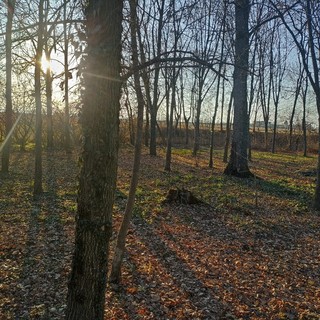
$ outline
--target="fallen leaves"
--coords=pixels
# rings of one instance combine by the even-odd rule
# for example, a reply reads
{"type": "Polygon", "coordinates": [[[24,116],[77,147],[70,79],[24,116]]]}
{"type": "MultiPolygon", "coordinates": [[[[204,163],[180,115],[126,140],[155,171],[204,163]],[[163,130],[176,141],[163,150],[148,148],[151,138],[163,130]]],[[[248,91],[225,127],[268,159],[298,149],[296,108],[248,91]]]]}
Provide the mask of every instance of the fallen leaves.
{"type": "MultiPolygon", "coordinates": [[[[300,179],[309,179],[298,173],[296,179],[289,168],[285,179],[269,169],[279,164],[282,173],[285,167],[280,162],[274,165],[271,159],[263,157],[258,175],[272,178],[280,183],[266,184],[259,189],[258,208],[254,203],[255,184],[221,176],[222,163],[216,161],[218,167],[213,174],[206,166],[205,154],[201,153],[198,159],[198,167],[193,167],[194,161],[187,153],[174,158],[173,171],[169,174],[162,171],[162,157],[151,157],[144,153],[136,214],[127,238],[127,250],[122,272],[122,283],[117,288],[109,287],[106,294],[105,319],[207,319],[245,319],[267,319],[320,320],[320,218],[306,207],[305,197],[295,199],[298,189],[294,183],[308,185],[300,179]],[[169,187],[181,187],[180,181],[197,196],[211,205],[160,205],[169,187]],[[286,186],[289,181],[291,191],[287,193],[286,186]],[[303,203],[303,213],[296,213],[300,209],[303,203]]],[[[2,192],[0,196],[0,265],[0,319],[43,319],[58,320],[63,319],[68,278],[73,247],[74,217],[76,206],[76,169],[75,161],[58,152],[53,159],[44,158],[46,187],[46,192],[38,202],[32,201],[31,175],[33,163],[30,154],[16,155],[14,174],[2,182],[2,192]],[[16,192],[20,198],[11,196],[16,192]]],[[[118,191],[114,220],[116,229],[119,225],[129,181],[133,154],[125,151],[120,156],[118,191]]],[[[297,162],[296,167],[304,165],[297,162]]]]}

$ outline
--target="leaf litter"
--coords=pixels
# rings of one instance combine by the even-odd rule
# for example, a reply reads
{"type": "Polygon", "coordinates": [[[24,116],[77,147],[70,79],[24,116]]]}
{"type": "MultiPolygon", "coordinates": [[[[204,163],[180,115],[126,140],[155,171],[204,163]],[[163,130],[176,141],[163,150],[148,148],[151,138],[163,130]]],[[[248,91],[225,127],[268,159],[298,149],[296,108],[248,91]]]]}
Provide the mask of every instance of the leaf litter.
{"type": "MultiPolygon", "coordinates": [[[[150,157],[144,149],[139,192],[135,208],[135,213],[127,239],[127,250],[123,266],[121,285],[107,287],[105,319],[290,319],[304,320],[320,319],[320,216],[310,208],[309,185],[314,186],[313,177],[304,176],[299,173],[310,168],[310,162],[295,161],[295,168],[291,168],[280,161],[272,162],[272,158],[257,155],[254,167],[262,181],[242,181],[222,175],[224,165],[217,156],[214,170],[207,168],[206,152],[201,152],[195,161],[191,155],[174,150],[172,173],[162,171],[163,151],[159,150],[159,157],[150,157]],[[201,205],[161,204],[166,192],[173,187],[182,187],[190,190],[206,203],[201,205]],[[300,190],[303,196],[298,197],[300,190]]],[[[44,154],[44,193],[37,201],[32,198],[33,156],[29,153],[17,153],[13,155],[12,172],[9,176],[1,178],[0,214],[0,319],[63,319],[66,303],[67,284],[73,250],[74,218],[76,209],[77,167],[76,154],[68,156],[60,152],[44,154]]],[[[119,173],[114,218],[114,236],[119,226],[125,205],[132,163],[133,149],[127,146],[120,153],[119,173]]]]}

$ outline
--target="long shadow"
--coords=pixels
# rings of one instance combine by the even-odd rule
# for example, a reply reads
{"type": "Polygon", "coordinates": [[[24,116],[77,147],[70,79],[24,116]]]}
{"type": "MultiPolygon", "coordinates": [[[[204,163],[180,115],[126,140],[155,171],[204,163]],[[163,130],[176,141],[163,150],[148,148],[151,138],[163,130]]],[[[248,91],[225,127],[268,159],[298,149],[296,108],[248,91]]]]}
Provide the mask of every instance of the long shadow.
{"type": "Polygon", "coordinates": [[[60,200],[57,194],[59,186],[57,180],[57,166],[61,166],[56,154],[46,154],[44,158],[44,184],[47,189],[38,199],[33,202],[31,211],[29,217],[29,228],[27,236],[26,246],[22,270],[19,281],[20,291],[20,306],[16,314],[16,319],[62,319],[64,310],[66,279],[67,276],[66,269],[69,263],[67,258],[69,255],[68,239],[64,230],[64,223],[62,218],[63,208],[59,202],[60,200]]]}
{"type": "Polygon", "coordinates": [[[279,182],[274,181],[260,180],[258,184],[258,187],[260,187],[262,191],[283,198],[300,200],[298,201],[303,202],[310,202],[308,201],[312,196],[312,195],[310,191],[303,190],[300,188],[292,186],[286,186],[279,182]]]}
{"type": "MultiPolygon", "coordinates": [[[[240,242],[231,242],[224,247],[223,252],[216,252],[223,260],[230,261],[223,266],[229,265],[231,273],[235,266],[236,260],[243,255],[247,257],[244,259],[253,265],[257,263],[257,257],[261,257],[260,263],[268,261],[267,256],[271,257],[276,263],[270,267],[270,279],[274,279],[275,276],[273,272],[281,272],[281,270],[290,270],[293,279],[301,278],[303,283],[301,287],[301,292],[308,291],[308,283],[312,284],[316,289],[320,284],[319,279],[319,263],[302,264],[294,260],[300,257],[302,260],[307,259],[311,261],[317,261],[316,257],[318,252],[316,247],[314,247],[315,251],[311,250],[311,246],[306,245],[305,249],[311,252],[303,253],[303,248],[299,247],[302,243],[298,244],[294,242],[305,236],[305,231],[303,226],[297,226],[295,230],[286,230],[284,225],[279,227],[279,232],[275,238],[271,235],[259,234],[254,235],[256,243],[252,248],[251,243],[246,246],[240,242]]],[[[167,270],[173,279],[176,286],[183,290],[185,294],[196,310],[202,310],[201,319],[223,319],[226,312],[232,314],[232,310],[228,310],[227,306],[216,297],[219,296],[219,289],[216,291],[214,287],[208,287],[205,282],[209,278],[205,277],[205,281],[201,281],[197,276],[197,273],[190,268],[177,254],[179,252],[186,253],[187,247],[180,241],[179,234],[172,234],[162,229],[158,230],[156,226],[147,224],[143,220],[135,218],[134,222],[135,226],[134,231],[141,240],[158,259],[167,270]],[[168,246],[169,243],[174,244],[174,249],[168,246]],[[219,313],[215,310],[224,310],[219,313]]],[[[227,278],[221,283],[222,287],[220,293],[226,290],[240,296],[239,300],[250,308],[247,313],[248,319],[258,311],[254,303],[255,298],[249,295],[248,299],[242,300],[241,296],[245,297],[241,291],[241,287],[238,282],[233,283],[229,283],[227,278]]],[[[204,260],[198,261],[197,254],[194,256],[191,250],[188,259],[192,265],[199,267],[205,267],[204,260]]],[[[216,278],[220,274],[216,274],[217,269],[208,268],[212,280],[216,278]]],[[[252,285],[259,280],[259,273],[252,273],[252,285]]],[[[319,230],[316,234],[315,229],[309,234],[315,237],[319,236],[319,230]]],[[[238,278],[247,280],[246,274],[240,273],[238,278]]],[[[146,297],[147,305],[152,304],[153,300],[146,297]]],[[[272,288],[269,287],[261,290],[270,293],[272,288]]],[[[283,295],[289,299],[288,292],[283,291],[283,295]]],[[[212,234],[212,240],[218,239],[212,234]]],[[[266,317],[266,314],[260,312],[260,315],[266,317]]],[[[168,317],[168,314],[164,313],[163,318],[168,317]]],[[[253,294],[256,289],[253,287],[253,294]]],[[[192,228],[196,228],[193,223],[192,228]]]]}
{"type": "MultiPolygon", "coordinates": [[[[308,277],[309,282],[319,286],[319,274],[320,270],[318,265],[313,263],[299,265],[299,261],[294,261],[298,255],[302,260],[317,261],[317,246],[314,244],[313,250],[310,244],[310,239],[318,239],[320,235],[319,228],[319,219],[315,214],[313,222],[310,225],[310,220],[299,219],[293,220],[295,223],[273,219],[270,220],[263,216],[251,216],[254,221],[254,225],[251,230],[247,229],[241,230],[241,228],[235,229],[224,226],[222,221],[212,215],[206,210],[202,210],[195,207],[191,209],[186,206],[180,209],[182,214],[177,213],[179,210],[174,210],[179,217],[186,225],[192,223],[192,229],[200,234],[206,234],[214,239],[214,241],[222,241],[227,245],[234,246],[231,250],[235,253],[247,255],[249,260],[255,257],[255,255],[265,255],[266,253],[276,261],[286,266],[290,266],[290,259],[292,259],[291,270],[293,276],[304,273],[303,277],[308,277]],[[190,220],[193,214],[197,219],[190,220]]],[[[179,238],[172,240],[179,242],[179,238]]],[[[180,250],[184,250],[182,246],[180,250]]]]}
{"type": "MultiPolygon", "coordinates": [[[[194,271],[182,260],[177,256],[176,252],[169,248],[165,242],[153,231],[151,226],[147,224],[144,220],[136,218],[134,222],[136,225],[135,231],[149,249],[152,254],[158,257],[159,262],[165,267],[172,278],[175,284],[183,293],[183,297],[179,298],[190,301],[194,309],[201,314],[201,319],[223,319],[223,315],[229,310],[222,302],[216,300],[216,293],[214,289],[207,286],[199,279],[194,271]]],[[[147,297],[146,305],[151,305],[155,301],[147,297]]],[[[162,310],[164,318],[168,317],[162,306],[161,310],[162,310]]],[[[186,315],[185,319],[190,319],[190,315],[186,315]]],[[[178,305],[177,307],[182,307],[178,305]]]]}
{"type": "Polygon", "coordinates": [[[130,257],[127,257],[127,261],[131,267],[133,276],[129,288],[127,285],[113,286],[109,287],[108,290],[111,294],[108,302],[111,306],[115,304],[119,304],[123,312],[128,319],[132,320],[137,319],[141,319],[141,314],[146,313],[143,309],[148,309],[149,312],[148,319],[166,319],[166,311],[164,307],[159,298],[157,299],[150,299],[154,294],[153,289],[150,285],[149,281],[144,274],[138,271],[138,267],[135,263],[130,257]],[[139,288],[140,290],[139,294],[130,293],[130,288],[139,288]],[[144,286],[140,286],[141,283],[144,286]],[[156,315],[154,314],[156,311],[156,315]]]}
{"type": "Polygon", "coordinates": [[[247,188],[252,189],[252,192],[256,191],[269,194],[269,195],[280,198],[280,199],[295,200],[303,206],[310,206],[313,198],[313,188],[309,187],[307,190],[305,186],[301,187],[296,184],[291,185],[281,180],[277,181],[273,181],[262,179],[256,179],[252,178],[248,179],[242,179],[230,177],[236,183],[243,188],[247,188]]]}
{"type": "Polygon", "coordinates": [[[271,250],[275,249],[275,254],[282,250],[291,250],[296,247],[298,242],[303,240],[308,237],[313,237],[319,233],[318,219],[315,214],[315,222],[311,225],[308,221],[303,219],[303,215],[297,215],[297,219],[298,223],[288,223],[288,221],[262,215],[255,213],[255,208],[244,209],[241,207],[234,209],[228,220],[236,219],[234,226],[230,225],[226,226],[224,215],[219,215],[219,210],[203,206],[193,205],[195,206],[180,205],[173,209],[175,213],[184,224],[188,225],[192,224],[193,229],[200,234],[205,234],[212,237],[216,240],[228,243],[238,244],[238,248],[246,248],[249,242],[254,243],[258,250],[262,246],[271,250]]]}

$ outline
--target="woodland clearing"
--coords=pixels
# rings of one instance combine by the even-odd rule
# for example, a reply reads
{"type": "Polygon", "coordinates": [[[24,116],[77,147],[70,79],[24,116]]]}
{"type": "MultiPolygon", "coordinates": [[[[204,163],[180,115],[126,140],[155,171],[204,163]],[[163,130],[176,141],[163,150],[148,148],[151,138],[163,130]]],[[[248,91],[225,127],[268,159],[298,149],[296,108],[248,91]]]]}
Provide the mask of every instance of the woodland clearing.
{"type": "MultiPolygon", "coordinates": [[[[201,150],[197,157],[193,157],[190,150],[175,148],[173,152],[172,172],[163,171],[164,150],[159,149],[158,157],[151,157],[143,150],[140,181],[136,197],[133,220],[127,238],[127,252],[123,267],[121,285],[107,288],[105,319],[291,319],[310,320],[320,319],[320,215],[311,208],[315,182],[316,157],[304,157],[294,154],[254,152],[250,167],[260,179],[241,179],[222,175],[225,164],[221,161],[222,153],[216,150],[214,169],[208,168],[208,150],[201,150]],[[178,203],[163,204],[167,191],[171,188],[186,188],[203,201],[203,204],[188,205],[178,203]]],[[[33,152],[17,152],[12,153],[11,174],[0,179],[0,319],[63,319],[68,278],[73,250],[77,189],[77,154],[68,155],[59,151],[43,153],[44,177],[44,194],[35,201],[32,196],[34,159],[33,152]]],[[[130,182],[133,148],[125,145],[120,151],[117,192],[114,214],[114,241],[126,202],[130,182]]]]}

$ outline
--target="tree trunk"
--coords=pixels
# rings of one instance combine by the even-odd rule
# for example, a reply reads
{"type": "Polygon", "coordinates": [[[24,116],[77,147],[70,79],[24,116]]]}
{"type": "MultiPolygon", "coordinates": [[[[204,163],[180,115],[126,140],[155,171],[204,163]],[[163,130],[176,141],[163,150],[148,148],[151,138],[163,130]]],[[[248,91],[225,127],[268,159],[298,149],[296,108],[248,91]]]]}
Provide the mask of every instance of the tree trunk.
{"type": "MultiPolygon", "coordinates": [[[[143,81],[145,89],[146,100],[145,117],[144,141],[145,146],[149,148],[150,128],[150,121],[149,117],[150,111],[152,104],[151,93],[150,84],[150,80],[148,75],[148,71],[145,67],[141,72],[141,77],[143,81]]],[[[142,64],[146,62],[146,58],[142,41],[141,35],[141,31],[139,27],[137,27],[137,42],[139,43],[141,62],[142,64]]],[[[137,64],[139,63],[138,58],[137,56],[137,64]]]]}
{"type": "Polygon", "coordinates": [[[193,150],[192,152],[193,156],[196,156],[200,148],[200,118],[202,103],[202,91],[204,83],[204,82],[203,78],[202,80],[200,74],[201,70],[199,73],[199,79],[198,96],[197,100],[196,105],[194,124],[194,141],[193,150]]]}
{"type": "Polygon", "coordinates": [[[302,122],[303,140],[303,156],[306,157],[307,155],[307,134],[306,115],[307,98],[308,84],[308,79],[306,76],[305,83],[305,87],[301,89],[302,99],[302,103],[303,111],[302,122]]]}
{"type": "Polygon", "coordinates": [[[149,120],[150,106],[152,104],[147,104],[145,112],[145,121],[144,138],[144,145],[147,147],[149,147],[150,128],[150,118],[149,120]]]}
{"type": "MultiPolygon", "coordinates": [[[[15,0],[7,1],[8,11],[6,30],[5,46],[6,50],[6,107],[5,118],[6,136],[8,136],[11,129],[13,125],[13,118],[12,95],[12,30],[13,16],[15,8],[15,0]]],[[[1,172],[5,174],[9,172],[9,165],[11,142],[10,136],[8,142],[4,146],[2,154],[2,163],[1,172]]]]}
{"type": "Polygon", "coordinates": [[[292,111],[291,114],[289,124],[289,147],[288,145],[289,150],[292,150],[293,148],[292,144],[293,126],[294,117],[296,109],[298,98],[301,90],[302,82],[302,73],[303,71],[301,69],[302,67],[300,59],[299,58],[300,63],[299,74],[297,79],[295,93],[292,111]]]}
{"type": "MultiPolygon", "coordinates": [[[[216,117],[218,108],[219,100],[220,89],[221,73],[222,67],[222,63],[221,61],[219,67],[218,71],[219,73],[218,77],[217,90],[215,100],[215,105],[212,118],[211,128],[210,143],[209,162],[209,168],[213,168],[213,160],[214,140],[214,136],[216,117]]],[[[222,45],[221,54],[221,60],[223,56],[223,45],[222,45]]],[[[223,41],[222,43],[224,42],[224,35],[223,37],[223,41]]]]}
{"type": "Polygon", "coordinates": [[[225,82],[226,67],[225,65],[223,74],[224,76],[222,86],[222,90],[221,107],[221,113],[220,118],[221,116],[220,123],[220,132],[222,133],[224,131],[223,124],[224,107],[225,99],[225,87],[226,89],[225,82]]]}
{"type": "MultiPolygon", "coordinates": [[[[223,25],[221,30],[222,34],[221,47],[220,56],[221,62],[220,60],[218,71],[218,75],[217,90],[215,100],[215,105],[212,119],[211,128],[210,150],[209,161],[209,168],[213,168],[213,161],[214,139],[214,134],[216,118],[219,102],[220,89],[221,75],[223,64],[225,40],[225,27],[226,9],[226,5],[224,5],[223,25]]],[[[222,125],[223,111],[223,102],[221,105],[221,117],[220,128],[222,133],[223,127],[222,129],[223,123],[222,125]]],[[[225,68],[224,66],[223,79],[224,80],[225,76],[225,68]]],[[[222,84],[223,88],[223,97],[224,95],[224,81],[223,82],[222,84]]]]}
{"type": "MultiPolygon", "coordinates": [[[[46,97],[47,117],[47,149],[49,150],[53,150],[53,124],[52,103],[52,79],[53,81],[51,69],[47,67],[45,76],[46,82],[46,97]]],[[[46,58],[49,62],[50,58],[50,53],[48,48],[46,44],[46,58]]]]}
{"type": "Polygon", "coordinates": [[[224,149],[223,162],[227,163],[228,161],[228,153],[230,142],[230,130],[231,132],[230,124],[231,112],[233,101],[233,90],[230,95],[230,98],[228,108],[226,126],[226,133],[224,149]]]}
{"type": "Polygon", "coordinates": [[[271,152],[274,153],[275,153],[276,139],[277,128],[278,112],[278,102],[276,102],[275,105],[274,119],[273,130],[272,147],[271,152]]]}
{"type": "MultiPolygon", "coordinates": [[[[160,64],[156,63],[154,67],[155,69],[154,81],[153,90],[153,100],[150,106],[150,140],[149,151],[150,155],[156,156],[157,154],[156,148],[157,134],[156,136],[157,128],[157,123],[158,101],[158,85],[160,73],[160,64]]],[[[156,55],[159,56],[161,52],[162,31],[164,22],[163,20],[164,14],[164,10],[165,0],[162,0],[159,6],[159,15],[158,26],[156,50],[156,55]]]]}
{"type": "MultiPolygon", "coordinates": [[[[314,205],[315,209],[320,211],[320,115],[319,113],[318,124],[318,154],[317,173],[317,179],[315,192],[314,201],[314,205]]],[[[317,100],[318,110],[320,110],[320,101],[318,98],[317,100]]]]}
{"type": "Polygon", "coordinates": [[[33,194],[35,197],[42,193],[42,114],[41,91],[41,61],[43,48],[44,22],[44,9],[43,11],[44,4],[44,0],[40,0],[39,5],[39,14],[38,37],[35,62],[35,93],[36,109],[36,113],[35,144],[35,166],[34,185],[33,194]]]}
{"type": "Polygon", "coordinates": [[[69,73],[68,56],[68,52],[69,42],[67,28],[67,5],[69,1],[65,0],[64,7],[64,31],[63,29],[64,35],[64,97],[65,107],[64,111],[65,111],[64,125],[65,145],[65,149],[66,153],[70,153],[71,151],[71,144],[70,121],[69,98],[69,77],[70,77],[69,73]]]}
{"type": "Polygon", "coordinates": [[[252,175],[249,169],[248,164],[247,150],[248,146],[249,123],[247,99],[247,76],[248,68],[249,46],[249,36],[248,23],[250,8],[250,4],[249,0],[236,0],[235,3],[236,30],[235,49],[235,59],[234,82],[233,92],[234,98],[234,122],[231,149],[231,155],[227,166],[224,173],[229,175],[233,175],[241,177],[251,177],[252,175]]]}
{"type": "Polygon", "coordinates": [[[83,146],[81,158],[82,165],[79,178],[78,199],[75,240],[75,248],[70,279],[68,286],[66,320],[103,320],[104,316],[105,295],[110,237],[112,233],[112,210],[116,185],[119,136],[119,116],[121,87],[120,72],[122,20],[122,10],[123,2],[118,0],[100,1],[89,0],[85,8],[87,41],[87,50],[88,54],[84,61],[83,80],[84,90],[82,98],[83,102],[81,121],[83,132],[83,146]]]}
{"type": "Polygon", "coordinates": [[[176,72],[174,69],[173,71],[172,88],[171,99],[171,103],[169,109],[169,119],[168,124],[167,141],[166,154],[165,165],[164,170],[169,171],[171,171],[171,167],[172,149],[173,128],[173,114],[176,107],[176,81],[177,77],[176,72]]]}
{"type": "MultiPolygon", "coordinates": [[[[133,164],[131,181],[129,193],[124,215],[118,235],[117,242],[113,259],[110,277],[110,282],[119,283],[121,275],[121,267],[125,249],[126,238],[132,215],[135,200],[135,196],[139,178],[141,151],[143,131],[143,123],[144,103],[143,94],[141,89],[139,71],[134,71],[134,81],[138,104],[137,131],[135,146],[134,162],[133,164]]],[[[131,42],[133,63],[133,67],[138,66],[138,59],[137,36],[136,37],[137,29],[137,16],[136,12],[137,0],[130,0],[130,14],[131,18],[130,22],[131,30],[131,42]]]]}

